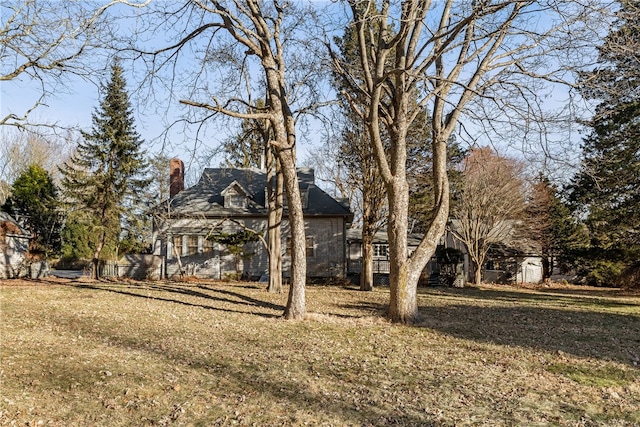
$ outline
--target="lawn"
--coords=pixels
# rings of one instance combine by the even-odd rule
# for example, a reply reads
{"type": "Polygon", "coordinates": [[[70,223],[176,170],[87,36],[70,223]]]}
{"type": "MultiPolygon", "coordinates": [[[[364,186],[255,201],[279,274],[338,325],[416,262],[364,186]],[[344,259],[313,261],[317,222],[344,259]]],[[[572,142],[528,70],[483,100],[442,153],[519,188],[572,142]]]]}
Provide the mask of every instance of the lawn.
{"type": "Polygon", "coordinates": [[[567,287],[530,289],[492,286],[461,289],[432,288],[419,290],[421,321],[417,326],[391,325],[382,317],[389,294],[386,287],[365,294],[352,287],[309,286],[307,292],[308,317],[303,321],[285,321],[280,318],[287,294],[268,294],[259,284],[202,282],[84,282],[16,284],[8,280],[0,285],[1,334],[0,399],[0,425],[91,426],[157,425],[322,426],[454,426],[473,425],[508,426],[640,426],[640,296],[624,295],[617,291],[567,287]]]}

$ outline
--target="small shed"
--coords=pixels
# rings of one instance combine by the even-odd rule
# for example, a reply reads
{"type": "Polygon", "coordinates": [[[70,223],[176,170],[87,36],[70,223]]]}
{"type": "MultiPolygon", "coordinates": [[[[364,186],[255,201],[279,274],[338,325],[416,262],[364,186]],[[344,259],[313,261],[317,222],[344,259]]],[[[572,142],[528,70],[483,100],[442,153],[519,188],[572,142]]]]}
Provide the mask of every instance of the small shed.
{"type": "Polygon", "coordinates": [[[506,284],[521,283],[541,283],[543,280],[543,260],[542,256],[536,253],[532,248],[521,243],[524,250],[504,245],[495,245],[489,250],[483,271],[483,281],[491,283],[502,283],[506,284]]]}

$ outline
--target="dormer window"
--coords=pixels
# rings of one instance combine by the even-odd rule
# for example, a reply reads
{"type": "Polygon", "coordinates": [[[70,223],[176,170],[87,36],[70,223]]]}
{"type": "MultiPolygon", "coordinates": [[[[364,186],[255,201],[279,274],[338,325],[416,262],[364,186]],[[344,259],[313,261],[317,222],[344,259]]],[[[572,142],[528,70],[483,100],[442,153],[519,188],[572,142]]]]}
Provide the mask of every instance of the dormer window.
{"type": "Polygon", "coordinates": [[[230,194],[225,197],[225,203],[226,207],[235,208],[245,208],[246,206],[246,196],[242,194],[230,194]]]}
{"type": "Polygon", "coordinates": [[[238,208],[243,209],[247,207],[248,203],[248,198],[252,195],[244,188],[236,181],[235,181],[223,190],[221,194],[224,198],[224,208],[238,208]]]}

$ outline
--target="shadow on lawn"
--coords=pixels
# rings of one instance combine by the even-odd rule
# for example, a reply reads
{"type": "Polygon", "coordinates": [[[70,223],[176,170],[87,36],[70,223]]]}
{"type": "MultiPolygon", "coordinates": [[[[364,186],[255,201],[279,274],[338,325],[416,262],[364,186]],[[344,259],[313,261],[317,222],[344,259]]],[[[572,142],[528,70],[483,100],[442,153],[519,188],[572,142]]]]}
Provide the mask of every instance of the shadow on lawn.
{"type": "Polygon", "coordinates": [[[555,352],[560,351],[582,357],[590,357],[632,364],[640,359],[640,318],[635,316],[596,312],[565,310],[553,308],[515,306],[511,307],[499,306],[499,307],[456,304],[443,307],[426,307],[421,309],[422,320],[420,326],[440,331],[461,338],[504,345],[513,345],[555,352]]]}
{"type": "Polygon", "coordinates": [[[82,284],[75,287],[118,293],[122,295],[174,303],[218,311],[246,314],[251,314],[268,318],[280,317],[281,314],[258,312],[254,312],[240,309],[236,310],[218,305],[210,305],[209,303],[220,303],[231,306],[239,305],[283,312],[285,308],[284,306],[257,299],[232,291],[212,288],[200,285],[196,286],[204,291],[199,291],[190,287],[185,287],[160,284],[154,284],[132,287],[128,285],[100,284],[82,284]],[[136,292],[137,289],[144,290],[148,290],[171,294],[172,293],[176,294],[176,298],[168,298],[160,296],[155,296],[136,292]],[[180,295],[189,296],[203,299],[202,303],[192,302],[178,299],[180,295]],[[217,295],[223,295],[223,297],[217,295]]]}
{"type": "Polygon", "coordinates": [[[429,305],[420,307],[421,320],[418,326],[437,330],[461,338],[482,342],[525,347],[554,352],[560,351],[577,356],[617,361],[637,367],[640,362],[640,307],[633,303],[599,298],[489,290],[466,289],[438,291],[438,293],[460,300],[448,305],[429,305]],[[468,299],[475,299],[508,303],[504,305],[475,304],[468,299]]]}
{"type": "Polygon", "coordinates": [[[571,306],[587,308],[610,308],[633,309],[640,313],[640,306],[631,302],[615,300],[615,291],[596,291],[586,290],[542,289],[535,292],[519,292],[506,290],[492,289],[466,288],[462,289],[450,288],[431,288],[425,291],[426,294],[445,295],[495,301],[502,301],[522,303],[551,303],[557,306],[571,306]]]}
{"type": "MultiPolygon", "coordinates": [[[[444,424],[433,420],[434,416],[424,412],[421,406],[411,407],[398,407],[394,401],[373,401],[361,395],[357,402],[351,399],[352,393],[345,391],[341,394],[324,390],[324,386],[313,385],[314,378],[301,380],[283,374],[283,367],[278,363],[274,363],[270,368],[249,358],[235,359],[227,357],[228,347],[247,344],[238,334],[235,341],[228,342],[225,349],[218,351],[214,348],[206,352],[190,352],[179,346],[163,346],[161,336],[156,339],[140,339],[135,330],[131,332],[105,329],[95,332],[93,320],[84,318],[72,319],[65,318],[56,323],[58,327],[64,326],[77,335],[88,337],[116,346],[129,352],[133,350],[143,353],[153,353],[166,360],[172,366],[186,370],[197,370],[206,373],[206,378],[213,378],[218,387],[211,392],[221,395],[235,405],[236,415],[244,412],[241,404],[247,396],[263,395],[262,401],[282,402],[285,406],[284,411],[288,409],[301,409],[312,414],[315,420],[321,420],[323,415],[340,420],[346,425],[381,426],[426,426],[438,427],[444,424]]],[[[114,292],[129,296],[152,298],[158,300],[185,303],[164,298],[155,298],[111,288],[105,288],[93,285],[84,285],[81,287],[114,292]]],[[[300,421],[292,410],[292,419],[278,415],[278,425],[297,425],[300,421]]],[[[168,389],[166,393],[171,393],[177,389],[168,389]]],[[[341,384],[336,384],[337,390],[341,390],[341,384]]],[[[313,362],[309,361],[309,369],[312,369],[313,362]]],[[[205,308],[217,309],[215,307],[201,306],[205,308]]]]}
{"type": "MultiPolygon", "coordinates": [[[[428,328],[456,337],[483,343],[524,347],[551,352],[563,352],[577,356],[616,361],[640,368],[640,306],[629,302],[585,296],[558,295],[491,290],[469,289],[445,289],[423,290],[419,311],[420,321],[414,326],[428,328]],[[486,304],[486,302],[497,302],[501,304],[486,304]]],[[[364,311],[384,316],[387,305],[363,300],[355,304],[339,305],[345,309],[364,311]]]]}

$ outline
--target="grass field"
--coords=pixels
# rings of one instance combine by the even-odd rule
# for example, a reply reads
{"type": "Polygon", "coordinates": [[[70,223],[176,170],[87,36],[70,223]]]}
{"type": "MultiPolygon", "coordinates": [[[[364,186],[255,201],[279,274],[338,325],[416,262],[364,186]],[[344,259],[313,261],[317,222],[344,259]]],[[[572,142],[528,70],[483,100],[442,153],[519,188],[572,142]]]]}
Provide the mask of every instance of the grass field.
{"type": "Polygon", "coordinates": [[[382,317],[388,298],[388,288],[366,293],[347,287],[310,286],[307,291],[308,319],[288,322],[280,318],[287,294],[271,295],[256,284],[200,282],[117,283],[105,282],[32,283],[20,286],[8,281],[0,285],[1,322],[0,425],[89,426],[159,425],[228,426],[423,426],[483,425],[494,426],[640,426],[640,297],[612,291],[564,287],[533,289],[492,286],[462,289],[429,288],[419,290],[421,323],[413,327],[388,324],[382,317]]]}

